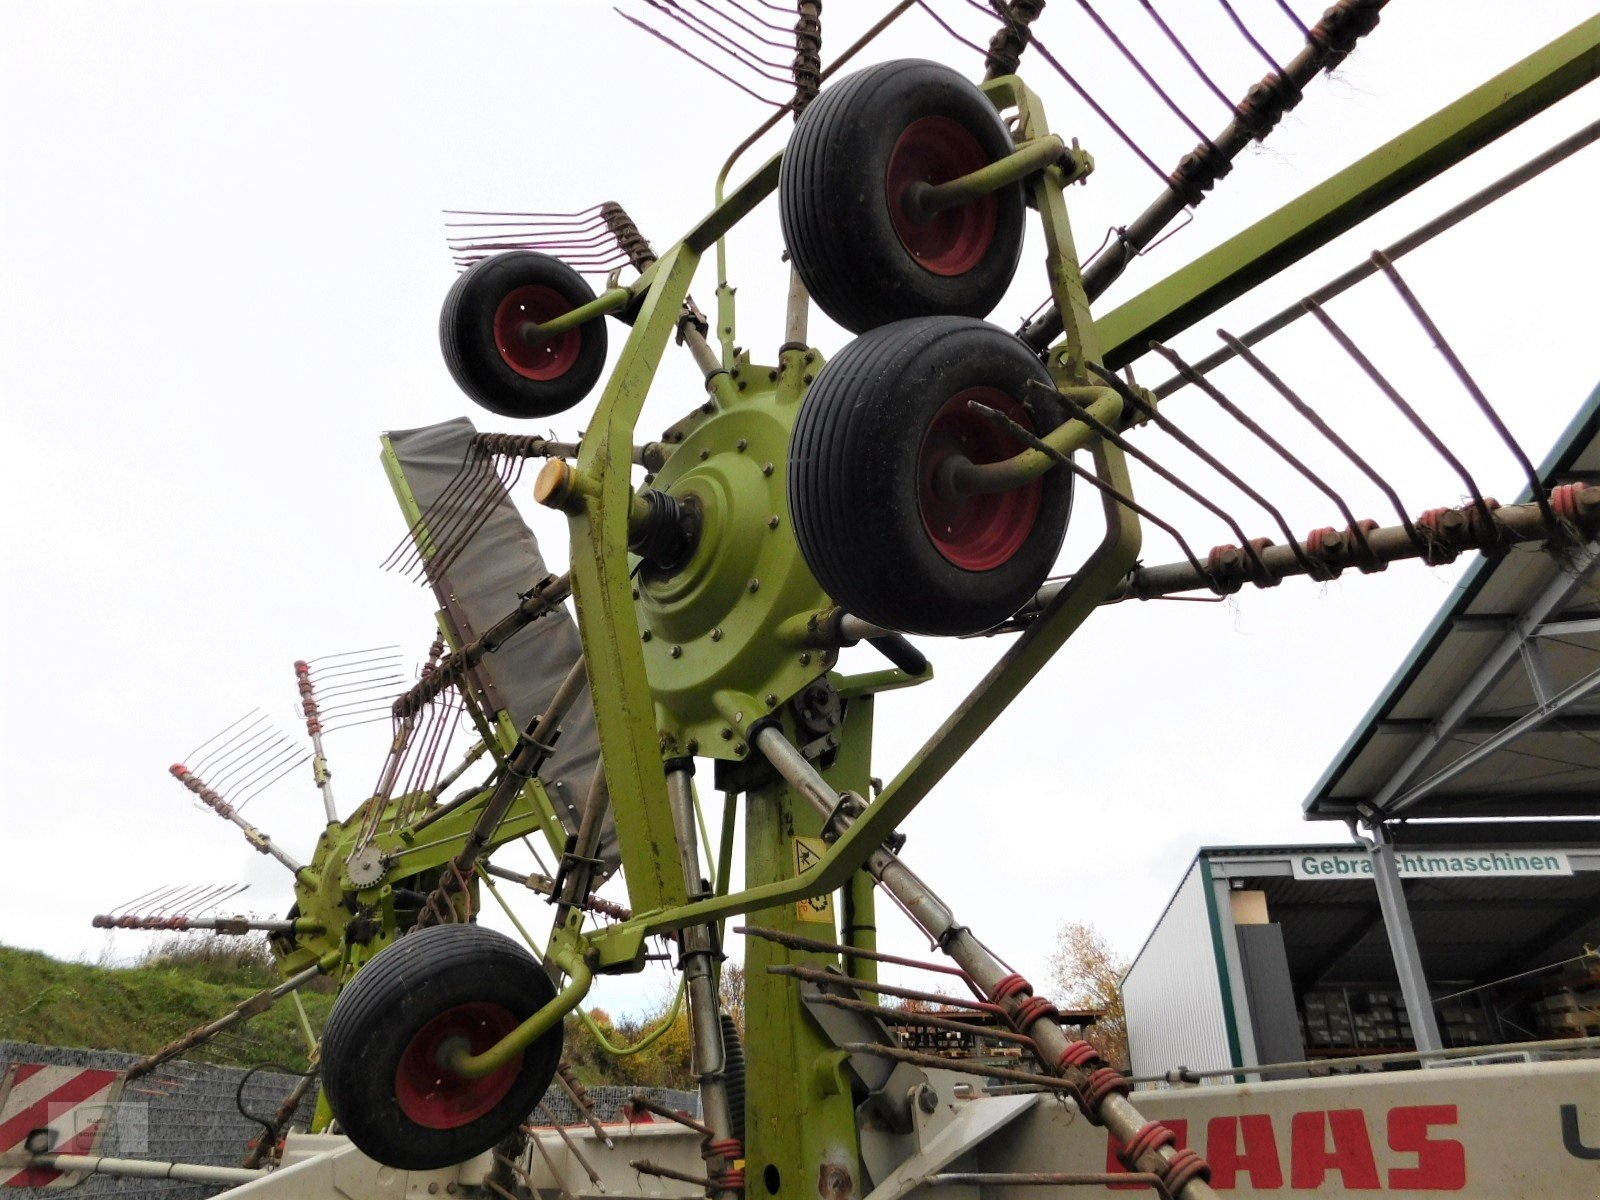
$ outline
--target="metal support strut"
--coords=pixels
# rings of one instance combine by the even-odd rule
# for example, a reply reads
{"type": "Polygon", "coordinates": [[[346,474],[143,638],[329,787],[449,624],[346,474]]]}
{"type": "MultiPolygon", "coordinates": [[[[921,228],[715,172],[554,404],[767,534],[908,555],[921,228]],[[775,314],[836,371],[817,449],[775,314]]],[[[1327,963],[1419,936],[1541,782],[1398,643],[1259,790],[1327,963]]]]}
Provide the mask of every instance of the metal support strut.
{"type": "MultiPolygon", "coordinates": [[[[735,1200],[743,1191],[742,1168],[735,1165],[743,1159],[742,1145],[734,1138],[725,1073],[726,1060],[720,1016],[715,964],[715,931],[710,924],[688,926],[682,930],[680,964],[686,980],[693,1042],[694,1066],[700,1089],[703,1119],[711,1134],[704,1145],[712,1200],[735,1200]]],[[[704,893],[697,846],[692,767],[686,760],[674,760],[666,773],[667,790],[681,866],[688,894],[693,898],[704,893]]]]}
{"type": "MultiPolygon", "coordinates": [[[[1193,1151],[1172,1149],[1173,1135],[1159,1123],[1147,1121],[1126,1097],[1127,1082],[1084,1042],[1070,1042],[1054,1018],[1056,1011],[1048,1000],[1034,996],[1027,982],[1013,972],[962,925],[941,899],[892,852],[881,846],[870,853],[863,867],[894,897],[913,920],[1006,1013],[1018,1031],[1029,1035],[1043,1067],[1067,1081],[1087,1119],[1102,1125],[1125,1146],[1124,1159],[1131,1170],[1158,1175],[1167,1194],[1185,1200],[1205,1200],[1215,1195],[1208,1185],[1209,1167],[1193,1151]]],[[[836,839],[853,820],[860,798],[837,794],[778,728],[770,725],[756,733],[754,743],[783,778],[825,816],[824,838],[836,839]]]]}

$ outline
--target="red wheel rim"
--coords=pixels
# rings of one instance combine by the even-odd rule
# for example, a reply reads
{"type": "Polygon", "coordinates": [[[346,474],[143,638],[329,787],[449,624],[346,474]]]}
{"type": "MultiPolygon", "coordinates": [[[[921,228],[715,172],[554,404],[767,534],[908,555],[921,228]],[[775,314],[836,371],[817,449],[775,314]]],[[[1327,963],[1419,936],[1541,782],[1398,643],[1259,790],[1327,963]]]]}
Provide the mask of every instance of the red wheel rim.
{"type": "Polygon", "coordinates": [[[957,567],[974,572],[990,571],[1009,561],[1026,542],[1033,529],[1042,502],[1043,480],[1039,477],[1022,486],[1002,492],[944,495],[936,483],[946,461],[959,455],[974,463],[991,463],[1011,457],[1027,447],[996,428],[967,406],[973,399],[1002,412],[1032,431],[1033,424],[1025,408],[1009,395],[992,388],[970,388],[955,395],[938,411],[923,440],[918,462],[919,508],[924,528],[942,556],[957,567]]]}
{"type": "Polygon", "coordinates": [[[891,151],[886,176],[890,220],[903,246],[924,269],[941,276],[959,276],[975,268],[986,256],[995,238],[998,204],[994,194],[923,217],[909,201],[914,183],[941,184],[987,166],[990,160],[972,132],[951,118],[934,116],[919,119],[906,128],[891,151]]]}
{"type": "Polygon", "coordinates": [[[519,1024],[511,1012],[499,1004],[472,1001],[444,1011],[422,1027],[403,1051],[395,1076],[395,1094],[402,1111],[414,1123],[432,1129],[449,1129],[463,1126],[491,1111],[509,1093],[521,1069],[520,1058],[479,1079],[461,1076],[442,1064],[457,1046],[464,1046],[470,1054],[479,1054],[490,1048],[519,1024]]]}
{"type": "Polygon", "coordinates": [[[538,381],[553,380],[566,373],[575,363],[581,347],[582,329],[574,329],[533,345],[526,344],[520,332],[527,322],[543,323],[571,310],[573,305],[557,291],[541,285],[527,285],[514,290],[501,301],[494,315],[493,332],[497,348],[505,362],[522,377],[538,381]]]}

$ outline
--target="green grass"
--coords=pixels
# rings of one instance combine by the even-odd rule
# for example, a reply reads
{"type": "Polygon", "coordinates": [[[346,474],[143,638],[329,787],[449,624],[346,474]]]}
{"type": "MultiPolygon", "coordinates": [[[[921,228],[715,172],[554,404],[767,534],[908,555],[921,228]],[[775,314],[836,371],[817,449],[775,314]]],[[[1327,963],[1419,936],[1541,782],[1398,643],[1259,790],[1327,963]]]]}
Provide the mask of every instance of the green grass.
{"type": "MultiPolygon", "coordinates": [[[[150,1054],[198,1025],[212,1021],[279,978],[262,944],[238,941],[176,939],[158,946],[136,967],[112,967],[60,961],[40,952],[0,946],[0,1040],[150,1054]]],[[[306,1066],[306,1048],[291,999],[286,998],[205,1049],[188,1055],[236,1066],[272,1061],[300,1070],[306,1066]]],[[[332,1003],[332,995],[309,991],[302,995],[314,1030],[321,1030],[332,1003]]]]}

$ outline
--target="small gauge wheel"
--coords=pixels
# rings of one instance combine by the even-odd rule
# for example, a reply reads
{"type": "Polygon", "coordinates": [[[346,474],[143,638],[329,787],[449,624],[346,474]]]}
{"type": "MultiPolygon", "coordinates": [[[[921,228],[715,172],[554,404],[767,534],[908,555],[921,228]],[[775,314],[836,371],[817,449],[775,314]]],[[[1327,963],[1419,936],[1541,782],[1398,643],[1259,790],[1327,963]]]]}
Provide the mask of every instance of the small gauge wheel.
{"type": "Polygon", "coordinates": [[[600,377],[606,360],[607,336],[602,317],[553,336],[539,339],[534,328],[595,299],[595,294],[581,275],[557,258],[531,251],[512,251],[482,259],[461,275],[447,294],[440,316],[440,349],[451,375],[470,399],[500,416],[523,419],[542,418],[567,410],[587,396],[600,377]]]}
{"type": "Polygon", "coordinates": [[[559,1023],[510,1062],[482,1077],[470,1078],[450,1069],[450,1057],[459,1050],[481,1054],[555,998],[556,988],[543,967],[511,939],[476,925],[443,925],[412,932],[378,954],[340,994],[323,1033],[322,1066],[326,1096],[340,1126],[364,1154],[388,1166],[409,1170],[435,1169],[463,1161],[492,1148],[526,1119],[554,1078],[564,1036],[559,1023]]]}
{"type": "Polygon", "coordinates": [[[989,629],[1010,617],[1034,595],[1056,561],[1071,508],[1072,476],[1060,467],[1005,491],[953,493],[945,467],[957,455],[974,464],[1000,462],[1029,447],[969,406],[975,400],[1041,435],[1066,419],[1050,376],[1034,354],[1013,335],[970,317],[929,317],[893,323],[857,338],[821,370],[803,402],[790,447],[789,508],[802,554],[824,589],[845,610],[872,623],[907,633],[962,636],[989,629]]]}
{"type": "Polygon", "coordinates": [[[1024,228],[1023,192],[1020,182],[937,212],[926,211],[918,197],[922,185],[939,185],[977,170],[1009,154],[1015,146],[993,105],[973,83],[946,66],[922,60],[896,60],[858,72],[824,90],[798,120],[780,171],[780,219],[789,256],[817,304],[835,320],[856,334],[901,318],[942,314],[985,317],[1003,297],[1018,267],[1024,228]]]}

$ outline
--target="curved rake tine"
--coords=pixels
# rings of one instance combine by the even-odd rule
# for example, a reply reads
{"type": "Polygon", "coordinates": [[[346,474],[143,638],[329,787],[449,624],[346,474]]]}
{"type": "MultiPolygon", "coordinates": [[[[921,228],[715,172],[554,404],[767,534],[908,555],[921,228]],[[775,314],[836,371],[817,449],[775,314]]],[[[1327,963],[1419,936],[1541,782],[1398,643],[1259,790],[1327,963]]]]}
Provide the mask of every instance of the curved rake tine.
{"type": "Polygon", "coordinates": [[[429,533],[433,548],[433,555],[417,554],[411,570],[430,580],[437,578],[476,532],[508,488],[508,475],[520,472],[520,462],[514,465],[506,462],[502,456],[485,453],[484,458],[489,467],[471,491],[459,493],[448,516],[435,528],[430,526],[429,533]]]}
{"type": "Polygon", "coordinates": [[[493,471],[491,459],[471,447],[462,467],[435,499],[422,511],[381,565],[384,570],[397,570],[409,576],[429,554],[436,552],[443,531],[453,519],[457,504],[469,503],[474,491],[483,486],[493,471]]]}
{"type": "MultiPolygon", "coordinates": [[[[1600,120],[1584,127],[1418,227],[1383,249],[1384,255],[1396,260],[1435,238],[1596,141],[1600,139],[1600,120]]],[[[1244,345],[1254,346],[1293,323],[1310,310],[1306,302],[1326,303],[1379,270],[1369,257],[1310,293],[1308,298],[1289,306],[1239,336],[1244,345]]],[[[1194,364],[1201,373],[1209,373],[1233,357],[1232,349],[1217,350],[1194,364]]],[[[1185,385],[1182,377],[1177,375],[1153,389],[1158,399],[1164,399],[1185,385]]]]}
{"type": "MultiPolygon", "coordinates": [[[[795,40],[792,28],[773,24],[752,15],[731,0],[724,0],[732,7],[747,15],[763,28],[789,35],[783,39],[774,39],[764,36],[742,21],[707,0],[691,0],[696,4],[742,35],[763,45],[789,51],[794,50],[795,40]]],[[[672,7],[682,10],[682,5],[668,0],[672,7]]],[[[787,63],[770,63],[774,66],[787,66],[787,63]]],[[[758,59],[764,63],[768,60],[758,59]]]]}
{"type": "MultiPolygon", "coordinates": [[[[306,660],[308,665],[314,668],[320,663],[329,662],[361,655],[369,655],[386,656],[392,651],[396,651],[398,647],[391,645],[386,645],[332,653],[306,660]]],[[[320,673],[315,669],[312,676],[320,678],[320,673]]]]}
{"type": "Polygon", "coordinates": [[[452,249],[467,250],[483,248],[500,248],[499,243],[509,242],[512,248],[532,242],[541,242],[549,247],[563,246],[578,250],[591,250],[614,242],[614,235],[603,221],[597,228],[578,231],[569,236],[559,236],[541,231],[526,229],[520,231],[453,237],[447,237],[447,245],[452,249]]]}
{"type": "Polygon", "coordinates": [[[242,795],[237,807],[241,809],[255,798],[280,781],[290,773],[310,761],[311,754],[303,753],[295,758],[282,760],[282,768],[269,777],[264,779],[242,795]]]}
{"type": "Polygon", "coordinates": [[[433,538],[431,523],[438,520],[448,506],[454,504],[454,496],[463,489],[473,487],[472,476],[492,470],[492,463],[489,455],[484,452],[478,439],[474,438],[469,442],[457,471],[431,503],[422,511],[389,555],[380,565],[383,570],[398,569],[409,571],[412,560],[422,554],[421,544],[425,537],[431,542],[433,538]]]}
{"type": "Polygon", "coordinates": [[[1468,491],[1476,510],[1488,529],[1494,528],[1492,513],[1472,477],[1466,468],[1353,341],[1319,305],[1307,301],[1309,309],[1339,346],[1357,363],[1369,378],[1445,461],[1454,469],[1468,491]]]}
{"type": "Polygon", "coordinates": [[[478,505],[468,516],[464,523],[452,532],[447,543],[439,548],[435,555],[423,563],[423,571],[430,580],[437,579],[454,564],[483,526],[492,516],[501,499],[519,482],[527,460],[521,457],[512,459],[503,467],[498,490],[486,489],[478,505]]]}
{"type": "Polygon", "coordinates": [[[598,210],[603,206],[602,202],[572,213],[512,212],[493,210],[460,210],[448,209],[440,210],[446,215],[512,217],[561,220],[559,219],[576,219],[598,210]]]}
{"type": "MultiPolygon", "coordinates": [[[[780,33],[786,33],[791,35],[788,41],[783,43],[771,42],[767,44],[793,46],[793,26],[770,21],[751,11],[736,0],[722,0],[725,4],[737,10],[764,28],[780,33]]],[[[779,7],[778,11],[782,11],[792,17],[796,15],[797,10],[793,8],[784,9],[779,7]]],[[[697,0],[697,2],[704,4],[706,0],[697,0]]]]}
{"type": "Polygon", "coordinates": [[[1002,412],[974,400],[967,403],[970,408],[1001,429],[1046,455],[1120,504],[1167,532],[1175,541],[1193,569],[1203,577],[1209,577],[1209,573],[1183,536],[1177,529],[1131,497],[1124,494],[1095,474],[1078,465],[1067,455],[1051,445],[1002,412]]]}
{"type": "MultiPolygon", "coordinates": [[[[1428,552],[1427,543],[1411,519],[1396,489],[1362,457],[1244,343],[1223,330],[1218,330],[1219,337],[1232,348],[1235,354],[1254,369],[1271,386],[1305,419],[1339,450],[1388,498],[1409,538],[1420,554],[1426,559],[1428,552]]],[[[1358,534],[1365,547],[1366,538],[1363,531],[1358,534]]],[[[1352,530],[1358,530],[1360,526],[1351,526],[1352,530]]]]}
{"type": "Polygon", "coordinates": [[[1077,0],[1078,4],[1127,62],[1140,76],[1163,103],[1211,152],[1216,153],[1216,148],[1207,134],[1177,103],[1095,9],[1090,0],[1077,0]]]}
{"type": "Polygon", "coordinates": [[[310,753],[292,745],[274,758],[261,765],[248,776],[233,784],[231,789],[242,797],[235,806],[239,810],[268,786],[282,777],[286,773],[310,759],[310,753]]]}
{"type": "Polygon", "coordinates": [[[1391,261],[1380,251],[1374,251],[1372,260],[1388,279],[1486,418],[1497,432],[1524,472],[1533,498],[1547,524],[1553,529],[1562,527],[1550,504],[1547,493],[1533,464],[1452,348],[1445,337],[1407,285],[1391,261]]]}
{"type": "MultiPolygon", "coordinates": [[[[1147,416],[1159,427],[1177,440],[1265,510],[1278,526],[1297,561],[1308,575],[1321,579],[1327,568],[1317,566],[1305,553],[1280,511],[1258,491],[1249,485],[1152,406],[1147,404],[1123,382],[1098,364],[1086,364],[1097,374],[1147,416]]],[[[1161,344],[1152,342],[1151,348],[1168,359],[1180,372],[1193,371],[1176,354],[1161,344]]],[[[1211,387],[1201,376],[1193,379],[1203,390],[1211,387]]]]}
{"type": "Polygon", "coordinates": [[[1306,465],[1302,460],[1269,434],[1256,422],[1233,403],[1214,385],[1208,385],[1204,390],[1231,417],[1271,449],[1335,504],[1369,560],[1371,552],[1360,523],[1341,495],[1306,465]]]}
{"type": "MultiPolygon", "coordinates": [[[[207,754],[197,757],[198,751],[186,757],[186,761],[194,761],[197,769],[208,769],[214,764],[226,761],[233,757],[242,745],[253,743],[264,731],[272,728],[270,718],[259,708],[229,726],[232,730],[247,719],[251,722],[236,732],[220,745],[216,746],[207,754]]],[[[216,736],[203,745],[218,741],[216,736]]]]}
{"type": "Polygon", "coordinates": [[[613,12],[635,26],[666,44],[699,65],[758,101],[781,110],[786,109],[788,106],[763,95],[701,58],[648,23],[632,16],[613,6],[613,12]]]}
{"type": "Polygon", "coordinates": [[[954,40],[965,47],[980,55],[987,55],[987,49],[957,32],[952,25],[942,18],[927,0],[916,0],[917,6],[926,15],[948,35],[954,40]]]}
{"type": "Polygon", "coordinates": [[[1310,29],[1296,13],[1286,0],[1275,0],[1277,6],[1288,18],[1303,36],[1309,37],[1310,29]]]}
{"type": "Polygon", "coordinates": [[[1106,125],[1165,185],[1169,183],[1168,175],[1109,114],[1104,108],[1045,46],[1031,30],[1022,30],[1019,23],[999,0],[987,5],[980,0],[966,0],[969,5],[989,15],[999,14],[1008,24],[1026,34],[1028,43],[1045,61],[1096,114],[1106,125]]]}
{"type": "Polygon", "coordinates": [[[286,736],[274,731],[273,736],[254,745],[250,755],[223,768],[219,767],[211,772],[210,781],[218,791],[235,791],[239,780],[254,774],[262,758],[274,756],[293,744],[286,736]]]}
{"type": "Polygon", "coordinates": [[[269,725],[254,735],[252,739],[230,752],[227,757],[208,762],[204,766],[208,777],[221,786],[224,779],[235,771],[258,758],[262,752],[284,736],[276,728],[269,725]]]}
{"type": "Polygon", "coordinates": [[[1228,0],[1217,0],[1239,32],[1248,43],[1272,69],[1281,78],[1286,78],[1284,68],[1254,35],[1233,7],[1228,0]]]}
{"type": "Polygon", "coordinates": [[[185,761],[195,760],[200,752],[243,722],[262,715],[262,710],[258,708],[252,710],[236,720],[189,752],[185,757],[185,761]]]}
{"type": "Polygon", "coordinates": [[[1235,103],[1201,66],[1186,46],[1155,9],[1151,0],[1138,0],[1141,6],[1160,30],[1169,42],[1211,92],[1226,106],[1230,113],[1235,109],[1235,103]]]}
{"type": "Polygon", "coordinates": [[[317,695],[322,698],[345,697],[357,696],[364,693],[383,691],[391,688],[404,686],[405,678],[397,669],[389,668],[384,675],[351,681],[332,688],[318,689],[317,695]]]}
{"type": "MultiPolygon", "coordinates": [[[[1075,418],[1085,423],[1100,436],[1146,466],[1167,482],[1199,503],[1226,523],[1236,537],[1241,551],[1252,563],[1260,580],[1269,578],[1256,548],[1235,518],[1219,506],[1096,417],[1084,406],[1052,389],[1047,389],[1064,403],[1075,418]]],[[[1174,436],[1186,442],[1186,436],[1176,432],[1174,436]]],[[[1041,390],[1046,386],[1041,383],[1035,383],[1041,390]]],[[[1209,579],[1211,572],[1203,572],[1209,579]]]]}
{"type": "Polygon", "coordinates": [[[775,82],[787,84],[792,82],[788,62],[767,60],[748,50],[704,20],[687,12],[679,5],[668,0],[643,0],[650,8],[673,20],[699,37],[713,48],[726,55],[757,76],[775,82]],[[770,68],[782,73],[776,74],[763,68],[770,68]]]}

